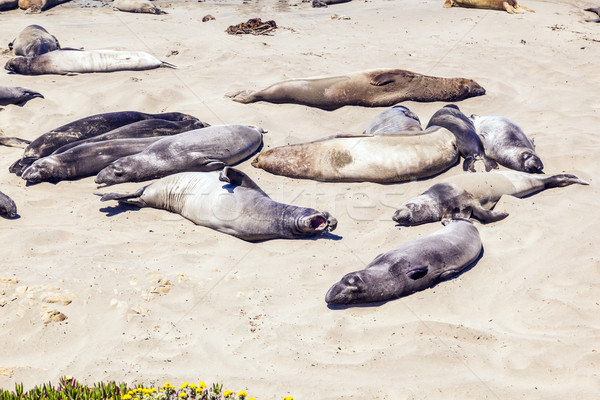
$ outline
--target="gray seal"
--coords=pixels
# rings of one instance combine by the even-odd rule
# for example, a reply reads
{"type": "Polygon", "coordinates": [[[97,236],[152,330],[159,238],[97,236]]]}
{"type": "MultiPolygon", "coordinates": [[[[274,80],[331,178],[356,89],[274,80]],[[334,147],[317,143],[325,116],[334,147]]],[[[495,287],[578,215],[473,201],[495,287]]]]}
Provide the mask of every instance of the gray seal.
{"type": "Polygon", "coordinates": [[[562,187],[574,184],[588,185],[588,183],[570,174],[561,174],[549,176],[513,171],[495,171],[491,172],[472,173],[456,175],[437,183],[420,195],[405,202],[394,214],[393,220],[404,226],[410,226],[437,221],[447,218],[469,218],[474,217],[485,223],[494,222],[505,218],[508,214],[504,212],[491,210],[503,195],[509,195],[520,198],[530,195],[549,188],[562,187]]]}
{"type": "Polygon", "coordinates": [[[34,98],[44,98],[44,96],[37,92],[23,87],[19,87],[3,86],[0,85],[0,106],[5,106],[11,104],[19,105],[21,106],[30,100],[34,98]]]}
{"type": "Polygon", "coordinates": [[[240,125],[218,125],[187,132],[164,138],[147,147],[144,151],[116,160],[98,173],[95,179],[95,183],[108,185],[125,182],[136,182],[163,177],[170,174],[188,171],[212,171],[220,169],[227,165],[233,165],[245,159],[255,153],[262,144],[262,136],[264,132],[260,127],[240,125]]]}
{"type": "Polygon", "coordinates": [[[484,163],[486,172],[498,167],[497,163],[487,157],[481,140],[477,134],[474,126],[470,119],[460,111],[457,105],[447,105],[434,113],[428,123],[427,128],[434,126],[441,126],[452,132],[456,138],[458,150],[461,156],[464,157],[463,170],[475,172],[474,164],[476,160],[481,159],[484,163]]]}
{"type": "Polygon", "coordinates": [[[406,107],[401,105],[396,105],[381,112],[374,117],[363,132],[365,134],[372,134],[391,133],[412,131],[419,132],[423,130],[417,115],[406,107]]]}
{"type": "Polygon", "coordinates": [[[16,205],[12,199],[4,193],[0,192],[0,215],[9,218],[13,218],[17,216],[17,209],[16,205]]]}
{"type": "Polygon", "coordinates": [[[544,167],[540,157],[536,154],[534,144],[516,124],[505,117],[497,116],[480,116],[472,115],[471,118],[474,124],[476,130],[482,141],[487,155],[505,167],[520,171],[532,173],[540,173],[544,167]]]}
{"type": "Polygon", "coordinates": [[[98,142],[84,143],[60,153],[50,155],[39,159],[23,170],[21,178],[31,183],[36,183],[44,181],[54,182],[77,179],[96,175],[100,171],[115,160],[140,152],[153,143],[164,137],[155,137],[120,139],[107,140],[98,142]]]}
{"type": "Polygon", "coordinates": [[[406,296],[431,287],[458,274],[476,261],[482,252],[482,245],[478,229],[468,220],[446,220],[443,228],[430,235],[408,242],[390,251],[379,255],[362,270],[349,273],[330,288],[325,297],[325,301],[330,305],[346,305],[358,303],[379,302],[406,296]]]}
{"type": "Polygon", "coordinates": [[[171,121],[191,120],[198,120],[194,117],[189,115],[176,112],[172,113],[150,114],[132,111],[121,111],[108,113],[98,114],[77,120],[54,129],[43,134],[31,142],[26,148],[21,159],[18,160],[10,166],[9,171],[20,176],[21,172],[36,160],[45,156],[49,155],[59,148],[69,143],[99,135],[129,124],[143,120],[150,119],[163,119],[171,121]]]}
{"type": "Polygon", "coordinates": [[[226,167],[221,172],[186,172],[170,175],[141,188],[132,194],[109,193],[102,195],[101,201],[115,200],[140,207],[152,207],[177,213],[198,225],[205,226],[247,241],[256,241],[279,238],[304,238],[335,230],[338,221],[327,212],[320,212],[313,209],[284,204],[273,201],[252,179],[237,169],[226,167]]]}
{"type": "Polygon", "coordinates": [[[38,25],[29,25],[21,31],[13,41],[8,45],[9,49],[13,51],[15,55],[19,56],[32,57],[36,56],[60,49],[60,45],[56,37],[52,35],[44,28],[38,25]]]}
{"type": "Polygon", "coordinates": [[[117,139],[129,139],[150,137],[163,136],[170,136],[196,129],[200,129],[211,125],[195,119],[190,119],[178,121],[172,121],[160,119],[149,119],[132,123],[112,130],[103,134],[84,139],[64,145],[57,149],[51,154],[56,154],[61,153],[69,149],[82,144],[117,139]]]}

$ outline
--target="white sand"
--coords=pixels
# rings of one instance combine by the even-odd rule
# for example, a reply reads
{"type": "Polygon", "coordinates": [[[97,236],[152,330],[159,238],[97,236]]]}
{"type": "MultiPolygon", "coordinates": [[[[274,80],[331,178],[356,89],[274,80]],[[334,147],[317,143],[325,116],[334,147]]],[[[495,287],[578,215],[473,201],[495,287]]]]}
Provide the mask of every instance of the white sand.
{"type": "MultiPolygon", "coordinates": [[[[331,112],[290,104],[237,104],[223,95],[237,89],[259,89],[283,79],[337,74],[375,68],[402,68],[435,76],[472,78],[486,88],[488,94],[457,103],[466,114],[501,114],[518,123],[535,141],[547,174],[570,172],[592,184],[549,190],[525,199],[503,198],[495,209],[510,212],[508,219],[485,226],[477,223],[486,252],[476,266],[459,277],[422,292],[378,306],[331,310],[324,304],[325,291],[345,273],[362,268],[378,254],[442,227],[437,224],[398,229],[391,220],[395,206],[430,187],[437,179],[395,185],[361,184],[329,184],[283,178],[252,167],[248,160],[239,166],[276,200],[329,211],[338,219],[337,240],[276,240],[253,244],[195,225],[177,215],[151,208],[106,215],[115,204],[99,203],[93,179],[29,186],[7,169],[22,154],[20,149],[0,147],[0,190],[14,198],[21,217],[16,220],[0,219],[2,251],[0,306],[0,387],[12,389],[17,381],[29,387],[69,374],[88,384],[109,379],[131,383],[223,382],[231,391],[244,389],[259,400],[291,395],[296,399],[597,399],[600,392],[600,275],[598,207],[600,77],[598,73],[600,26],[584,21],[592,16],[581,9],[598,4],[580,1],[522,1],[537,13],[513,16],[499,11],[442,8],[443,1],[359,1],[313,10],[308,2],[288,7],[285,2],[251,0],[249,5],[159,1],[155,4],[170,14],[160,16],[119,13],[108,7],[83,9],[68,3],[34,16],[18,10],[0,14],[0,36],[3,47],[25,26],[37,22],[57,37],[63,47],[108,48],[146,51],[181,68],[71,76],[21,76],[2,73],[0,84],[30,87],[47,97],[0,110],[0,127],[6,135],[32,139],[55,127],[97,113],[122,110],[186,112],[212,124],[241,123],[261,125],[266,131],[265,148],[315,139],[336,133],[359,133],[381,109],[347,107],[331,112]],[[281,28],[271,36],[229,36],[224,29],[253,17],[275,20],[281,28]],[[43,310],[64,312],[66,321],[43,324],[43,310]],[[330,20],[333,13],[348,16],[351,20],[330,20]],[[212,14],[217,20],[201,23],[205,14],[212,14]],[[67,304],[46,302],[58,295],[67,304]]],[[[425,124],[444,103],[405,103],[425,124]]],[[[143,184],[123,184],[102,191],[132,191],[143,184]]],[[[463,173],[458,165],[441,176],[463,173]]],[[[0,55],[1,66],[11,57],[7,50],[0,55]]]]}

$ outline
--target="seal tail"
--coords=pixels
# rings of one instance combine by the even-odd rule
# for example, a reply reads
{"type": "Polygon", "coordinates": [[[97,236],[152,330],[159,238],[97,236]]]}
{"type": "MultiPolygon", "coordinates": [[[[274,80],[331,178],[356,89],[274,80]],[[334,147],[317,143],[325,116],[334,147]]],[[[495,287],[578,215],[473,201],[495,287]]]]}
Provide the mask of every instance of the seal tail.
{"type": "Polygon", "coordinates": [[[27,140],[14,137],[0,137],[0,145],[11,147],[25,148],[32,142],[27,140]]]}
{"type": "Polygon", "coordinates": [[[141,198],[147,186],[144,186],[135,192],[131,194],[109,193],[93,193],[101,197],[100,201],[116,200],[120,202],[137,206],[141,208],[148,206],[146,202],[141,198]]]}
{"type": "Polygon", "coordinates": [[[551,188],[568,186],[574,184],[589,185],[589,183],[585,181],[580,179],[574,175],[570,174],[559,174],[551,176],[544,179],[544,188],[546,189],[551,188]]]}
{"type": "Polygon", "coordinates": [[[160,63],[159,68],[165,68],[178,69],[176,68],[178,67],[173,64],[163,61],[161,61],[161,65],[160,63]]]}

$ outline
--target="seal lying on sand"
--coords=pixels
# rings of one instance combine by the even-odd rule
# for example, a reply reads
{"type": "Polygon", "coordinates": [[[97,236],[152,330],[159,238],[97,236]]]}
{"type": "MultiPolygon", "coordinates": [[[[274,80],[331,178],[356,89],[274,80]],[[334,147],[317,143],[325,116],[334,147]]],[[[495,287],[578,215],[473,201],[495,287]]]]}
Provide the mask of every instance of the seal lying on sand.
{"type": "Polygon", "coordinates": [[[57,5],[70,1],[71,0],[18,0],[18,7],[24,10],[27,10],[32,13],[37,13],[57,5]]]}
{"type": "Polygon", "coordinates": [[[211,125],[195,119],[190,119],[178,121],[172,121],[160,119],[149,119],[132,123],[112,130],[103,134],[84,139],[64,145],[57,149],[51,154],[57,154],[82,144],[117,139],[128,139],[163,136],[169,136],[196,129],[200,129],[211,125]]]}
{"type": "Polygon", "coordinates": [[[531,12],[535,11],[523,6],[519,6],[516,0],[446,0],[444,4],[444,8],[455,7],[478,8],[485,9],[504,10],[510,13],[522,13],[521,9],[522,10],[531,12]]]}
{"type": "Polygon", "coordinates": [[[409,71],[397,69],[378,69],[347,74],[342,76],[322,77],[289,80],[276,83],[260,91],[239,91],[226,95],[235,101],[243,103],[250,103],[258,101],[265,101],[273,103],[293,103],[316,107],[326,110],[333,110],[348,105],[353,105],[371,107],[384,107],[408,100],[424,102],[441,101],[456,101],[485,94],[485,90],[473,80],[461,78],[443,78],[423,75],[409,71]]]}
{"type": "Polygon", "coordinates": [[[128,70],[145,70],[163,67],[176,68],[171,64],[161,61],[148,53],[140,51],[91,50],[62,49],[54,51],[33,57],[17,57],[9,60],[5,66],[6,70],[20,74],[29,75],[81,73],[110,72],[128,70]]]}
{"type": "Polygon", "coordinates": [[[533,173],[540,173],[543,168],[543,163],[537,154],[533,143],[515,123],[506,118],[499,116],[481,116],[472,115],[471,118],[476,130],[482,141],[487,155],[502,165],[515,170],[533,173]]]}
{"type": "Polygon", "coordinates": [[[458,274],[478,259],[483,249],[478,229],[468,220],[447,220],[443,228],[432,234],[406,243],[390,251],[379,255],[362,270],[347,274],[337,283],[330,288],[325,297],[325,301],[331,305],[344,305],[358,303],[377,302],[402,297],[431,287],[458,274]]]}
{"type": "Polygon", "coordinates": [[[450,177],[434,185],[420,195],[404,203],[394,214],[393,220],[404,226],[410,226],[437,221],[447,218],[468,218],[472,216],[485,223],[494,222],[505,218],[509,214],[491,210],[503,195],[509,195],[520,198],[550,188],[567,186],[573,184],[589,185],[588,183],[571,174],[561,174],[549,176],[513,171],[496,171],[484,173],[463,174],[450,177]]]}
{"type": "Polygon", "coordinates": [[[477,133],[473,124],[466,115],[464,115],[456,105],[446,105],[435,113],[431,118],[426,128],[434,126],[440,126],[446,128],[455,135],[459,154],[464,157],[463,170],[475,172],[474,164],[477,159],[481,159],[484,162],[486,171],[499,167],[495,161],[488,159],[485,154],[484,147],[477,133]]]}
{"type": "Polygon", "coordinates": [[[123,194],[111,193],[102,195],[101,201],[113,200],[142,207],[150,207],[162,209],[177,213],[197,224],[250,241],[255,241],[279,238],[299,238],[313,236],[336,228],[338,221],[327,212],[319,212],[313,209],[284,204],[273,201],[244,172],[226,166],[221,172],[185,172],[168,176],[141,188],[132,194],[123,194]]]}
{"type": "Polygon", "coordinates": [[[440,173],[456,163],[458,156],[454,135],[444,128],[436,127],[421,133],[410,132],[406,133],[369,135],[360,134],[337,135],[311,142],[278,147],[262,152],[252,163],[253,167],[261,168],[274,174],[297,178],[333,182],[360,182],[364,181],[384,183],[397,182],[428,177],[440,173]]]}
{"type": "Polygon", "coordinates": [[[9,49],[13,51],[15,55],[19,56],[32,57],[36,56],[60,49],[60,45],[57,39],[41,26],[37,25],[29,25],[21,31],[13,41],[8,45],[9,49]]]}
{"type": "Polygon", "coordinates": [[[120,11],[126,12],[141,13],[157,14],[158,15],[167,13],[163,11],[147,0],[114,0],[113,5],[114,8],[120,11]]]}
{"type": "Polygon", "coordinates": [[[176,113],[149,114],[132,111],[123,111],[121,112],[115,112],[99,114],[80,119],[54,129],[43,134],[37,138],[26,148],[22,157],[10,166],[9,171],[20,176],[23,169],[30,165],[36,160],[50,154],[59,148],[69,143],[99,135],[128,124],[147,119],[164,119],[174,121],[189,120],[187,119],[198,120],[194,117],[186,114],[176,113]]]}
{"type": "Polygon", "coordinates": [[[263,130],[255,126],[233,125],[218,125],[186,132],[164,138],[154,143],[141,152],[117,160],[99,172],[95,179],[95,183],[108,185],[125,182],[137,182],[161,177],[171,174],[187,171],[211,171],[220,169],[227,165],[233,165],[254,154],[261,147],[263,130]]]}
{"type": "Polygon", "coordinates": [[[0,11],[4,11],[14,9],[18,7],[18,0],[0,0],[0,11]]]}
{"type": "Polygon", "coordinates": [[[0,215],[5,216],[9,218],[14,218],[17,214],[17,209],[16,205],[12,199],[8,196],[1,192],[0,193],[0,215]]]}
{"type": "Polygon", "coordinates": [[[43,98],[45,97],[41,94],[32,90],[22,87],[0,86],[0,106],[5,106],[10,104],[23,105],[28,101],[34,98],[43,98]]]}
{"type": "Polygon", "coordinates": [[[153,143],[164,137],[155,137],[120,139],[116,139],[82,144],[60,153],[47,156],[37,160],[22,172],[21,177],[31,183],[35,183],[43,181],[57,182],[63,180],[71,180],[95,175],[112,162],[122,157],[140,152],[153,143]]]}
{"type": "Polygon", "coordinates": [[[372,134],[391,133],[412,131],[419,132],[423,131],[418,116],[406,107],[400,105],[396,105],[381,112],[377,115],[374,118],[363,132],[366,134],[372,134]]]}
{"type": "MultiPolygon", "coordinates": [[[[597,8],[587,8],[583,11],[586,11],[594,13],[600,16],[600,7],[595,7],[597,8]]],[[[586,22],[593,22],[600,23],[600,18],[593,20],[586,20],[586,22]]]]}

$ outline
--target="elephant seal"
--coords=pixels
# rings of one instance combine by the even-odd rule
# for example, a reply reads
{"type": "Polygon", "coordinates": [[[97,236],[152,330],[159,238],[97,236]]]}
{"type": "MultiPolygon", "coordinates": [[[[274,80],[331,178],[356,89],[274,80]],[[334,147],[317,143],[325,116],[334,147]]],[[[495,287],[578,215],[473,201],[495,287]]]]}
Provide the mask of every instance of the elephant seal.
{"type": "Polygon", "coordinates": [[[102,195],[101,201],[113,200],[142,207],[150,207],[162,209],[177,213],[198,225],[205,226],[247,241],[257,241],[278,238],[303,238],[334,230],[338,221],[327,212],[320,212],[313,209],[279,203],[274,201],[253,182],[246,174],[234,168],[226,167],[220,172],[185,172],[167,176],[139,189],[133,194],[110,193],[102,195]]]}
{"type": "Polygon", "coordinates": [[[472,115],[471,118],[478,134],[482,141],[487,155],[505,167],[520,171],[532,173],[541,173],[544,166],[538,155],[536,154],[534,144],[515,123],[506,118],[499,116],[481,116],[472,115]]]}
{"type": "Polygon", "coordinates": [[[265,101],[273,103],[292,103],[321,108],[325,110],[333,110],[348,105],[372,107],[388,107],[400,102],[409,100],[422,102],[443,101],[458,101],[471,97],[485,94],[485,90],[473,80],[461,78],[443,78],[423,75],[409,71],[397,69],[379,69],[352,73],[343,76],[321,77],[288,80],[276,83],[260,91],[239,91],[226,95],[235,101],[243,103],[250,103],[258,101],[265,101]]]}
{"type": "Polygon", "coordinates": [[[158,14],[156,15],[164,14],[168,14],[164,11],[163,11],[147,0],[114,0],[113,5],[114,8],[120,11],[126,12],[141,13],[158,14]]]}
{"type": "Polygon", "coordinates": [[[178,121],[173,121],[158,119],[149,119],[132,123],[112,130],[103,134],[84,139],[64,145],[57,149],[51,154],[58,154],[85,143],[89,143],[117,139],[130,139],[161,136],[169,136],[196,129],[200,129],[211,125],[195,119],[190,119],[178,121]]]}
{"type": "MultiPolygon", "coordinates": [[[[587,8],[583,11],[586,11],[594,13],[600,16],[600,7],[595,7],[597,8],[587,8]]],[[[600,23],[600,18],[594,20],[593,19],[589,19],[585,21],[587,22],[593,22],[600,23]]]]}
{"type": "Polygon", "coordinates": [[[485,223],[498,221],[507,217],[507,213],[491,210],[503,195],[509,195],[519,198],[550,188],[567,186],[573,184],[589,185],[588,183],[570,174],[561,174],[549,176],[513,171],[496,171],[457,175],[448,178],[434,185],[420,195],[405,202],[394,214],[393,220],[403,226],[412,226],[441,220],[445,218],[467,218],[474,217],[485,223]]]}
{"type": "Polygon", "coordinates": [[[36,56],[60,49],[60,45],[57,39],[41,26],[37,25],[29,25],[21,31],[13,41],[8,45],[9,49],[13,51],[15,55],[19,56],[32,57],[36,56]]]}
{"type": "Polygon", "coordinates": [[[405,133],[370,135],[337,135],[311,142],[279,147],[262,152],[252,163],[253,167],[261,168],[271,173],[296,178],[332,182],[360,182],[364,181],[383,183],[398,182],[428,177],[440,173],[456,163],[458,156],[454,135],[444,128],[437,127],[420,133],[411,132],[405,133]]]}
{"type": "Polygon", "coordinates": [[[21,178],[31,183],[36,183],[44,181],[56,182],[64,180],[71,180],[95,175],[108,165],[119,158],[140,152],[153,143],[164,137],[155,137],[120,139],[116,139],[82,144],[57,154],[53,154],[39,159],[23,170],[21,178]]]}
{"type": "Polygon", "coordinates": [[[240,125],[217,125],[166,137],[150,145],[143,151],[117,160],[106,167],[98,173],[95,179],[95,183],[108,185],[125,182],[136,182],[163,177],[170,174],[188,171],[211,171],[220,169],[227,165],[235,164],[243,160],[256,152],[262,144],[262,136],[264,132],[260,127],[240,125]]]}
{"type": "Polygon", "coordinates": [[[19,87],[3,86],[0,85],[0,106],[5,106],[11,104],[19,105],[22,106],[28,101],[34,98],[44,98],[44,96],[37,92],[23,87],[19,87]]]}
{"type": "Polygon", "coordinates": [[[16,57],[8,61],[5,66],[6,70],[19,74],[28,75],[54,74],[85,73],[108,72],[131,70],[139,71],[162,67],[175,68],[174,65],[161,61],[148,53],[140,51],[91,50],[63,49],[54,51],[33,57],[16,57]]]}
{"type": "Polygon", "coordinates": [[[57,5],[70,1],[71,0],[18,0],[18,7],[24,10],[27,10],[32,13],[37,13],[57,5]]]}
{"type": "Polygon", "coordinates": [[[479,258],[483,248],[478,229],[469,220],[446,220],[443,228],[430,235],[408,242],[390,251],[379,255],[362,270],[349,273],[330,288],[325,297],[325,301],[330,305],[346,305],[358,303],[378,302],[398,298],[432,287],[438,283],[455,276],[472,264],[479,258]]]}
{"type": "Polygon", "coordinates": [[[534,12],[534,10],[528,8],[523,6],[519,6],[516,0],[446,0],[444,4],[444,8],[457,7],[474,8],[487,9],[500,10],[504,10],[512,14],[518,13],[522,13],[521,9],[522,10],[530,12],[534,12]]]}
{"type": "Polygon", "coordinates": [[[410,131],[420,132],[423,130],[420,123],[418,116],[406,107],[400,105],[396,105],[381,112],[371,121],[363,132],[366,134],[371,134],[390,133],[410,131]]]}
{"type": "Polygon", "coordinates": [[[487,157],[481,140],[477,134],[474,126],[470,119],[460,111],[456,105],[447,105],[434,113],[426,127],[439,126],[446,128],[455,135],[459,154],[464,157],[463,168],[464,172],[468,170],[475,172],[474,164],[477,159],[481,159],[484,163],[486,172],[498,167],[497,163],[487,157]]]}
{"type": "Polygon", "coordinates": [[[12,199],[8,196],[1,192],[0,193],[0,215],[10,218],[13,218],[17,216],[17,209],[16,205],[12,199]]]}
{"type": "Polygon", "coordinates": [[[23,169],[32,164],[35,160],[48,155],[65,144],[73,142],[102,134],[125,125],[139,121],[149,119],[164,119],[174,121],[189,120],[187,119],[198,120],[194,117],[189,115],[176,112],[172,113],[150,114],[132,111],[123,111],[121,112],[115,112],[99,114],[80,119],[49,131],[43,134],[36,139],[26,148],[22,157],[10,166],[9,171],[20,176],[23,169]]]}
{"type": "Polygon", "coordinates": [[[0,11],[5,11],[15,9],[18,7],[18,0],[0,0],[0,11]]]}
{"type": "Polygon", "coordinates": [[[312,7],[318,8],[319,7],[327,7],[328,5],[335,4],[343,3],[351,1],[352,0],[313,0],[312,3],[312,7]]]}

